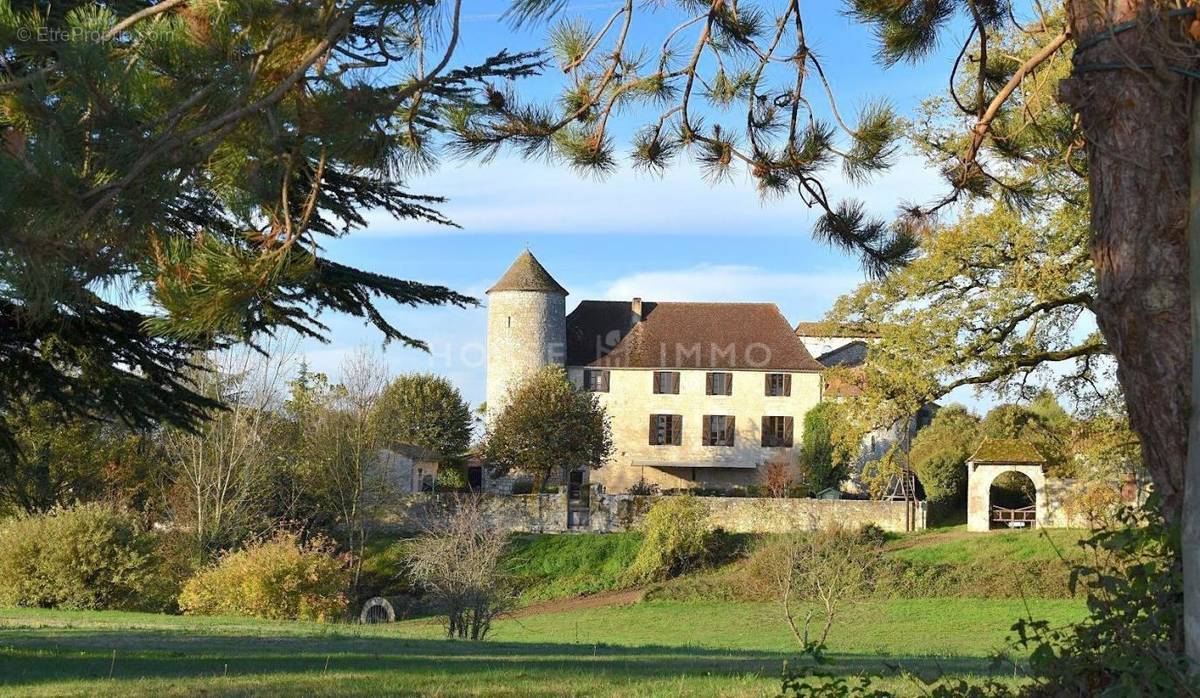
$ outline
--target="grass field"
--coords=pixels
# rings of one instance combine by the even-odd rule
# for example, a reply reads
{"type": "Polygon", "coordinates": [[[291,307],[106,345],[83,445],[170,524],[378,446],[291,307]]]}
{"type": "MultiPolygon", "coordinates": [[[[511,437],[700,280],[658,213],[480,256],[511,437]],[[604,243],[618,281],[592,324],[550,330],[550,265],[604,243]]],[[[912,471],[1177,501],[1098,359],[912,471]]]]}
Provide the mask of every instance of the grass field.
{"type": "Polygon", "coordinates": [[[1064,557],[1071,558],[1081,554],[1077,542],[1089,532],[1075,529],[1043,529],[1032,531],[1023,530],[994,532],[984,535],[968,533],[965,525],[938,529],[902,536],[889,544],[889,556],[927,564],[985,564],[991,560],[1024,561],[1054,561],[1064,557]]]}
{"type": "MultiPolygon", "coordinates": [[[[634,605],[542,614],[499,622],[490,641],[472,644],[441,639],[439,625],[421,620],[386,626],[329,625],[106,612],[0,610],[0,692],[15,695],[135,695],[250,694],[490,696],[659,696],[692,695],[764,696],[777,694],[782,663],[794,657],[794,645],[770,604],[647,602],[634,605]]],[[[1005,647],[1010,625],[1028,610],[1024,602],[1005,600],[922,599],[865,603],[847,610],[829,640],[837,671],[888,675],[893,664],[924,674],[981,675],[991,672],[989,656],[1005,647]]],[[[1029,601],[1029,612],[1058,624],[1076,620],[1085,613],[1081,601],[1029,601]]],[[[892,676],[887,685],[917,694],[915,682],[892,676]]]]}

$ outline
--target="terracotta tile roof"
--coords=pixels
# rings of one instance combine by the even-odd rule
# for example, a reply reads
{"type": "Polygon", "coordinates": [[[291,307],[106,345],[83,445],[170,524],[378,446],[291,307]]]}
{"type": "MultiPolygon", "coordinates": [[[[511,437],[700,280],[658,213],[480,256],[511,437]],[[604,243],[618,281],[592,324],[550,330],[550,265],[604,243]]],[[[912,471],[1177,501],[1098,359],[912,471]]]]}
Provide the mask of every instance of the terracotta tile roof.
{"type": "Polygon", "coordinates": [[[975,464],[1045,464],[1045,459],[1032,444],[1016,439],[1003,439],[985,438],[971,459],[975,464]]]}
{"type": "Polygon", "coordinates": [[[560,293],[565,296],[569,293],[559,284],[527,249],[520,254],[499,281],[485,292],[489,294],[496,291],[536,291],[560,293]]]}
{"type": "Polygon", "coordinates": [[[824,321],[816,322],[799,322],[795,328],[795,334],[799,336],[822,337],[849,337],[876,338],[880,336],[877,327],[872,324],[848,323],[841,323],[824,321]]]}
{"type": "Polygon", "coordinates": [[[567,318],[567,364],[574,366],[597,366],[658,368],[735,369],[818,371],[824,368],[809,353],[775,305],[768,303],[642,302],[642,321],[634,323],[631,303],[627,301],[589,301],[582,302],[567,318]]]}

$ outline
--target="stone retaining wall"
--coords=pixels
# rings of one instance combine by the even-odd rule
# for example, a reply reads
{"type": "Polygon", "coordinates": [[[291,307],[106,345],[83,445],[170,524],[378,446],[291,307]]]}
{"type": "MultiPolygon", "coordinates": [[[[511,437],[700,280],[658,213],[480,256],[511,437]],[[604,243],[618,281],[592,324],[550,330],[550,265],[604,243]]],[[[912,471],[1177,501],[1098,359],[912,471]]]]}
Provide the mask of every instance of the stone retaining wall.
{"type": "MultiPolygon", "coordinates": [[[[888,531],[923,530],[926,526],[927,507],[923,501],[914,506],[901,502],[891,501],[702,497],[701,501],[708,507],[710,526],[738,533],[776,533],[815,529],[834,524],[856,528],[872,523],[888,531]],[[906,509],[912,522],[906,525],[906,509]]],[[[489,515],[498,527],[513,532],[564,532],[568,531],[617,532],[635,529],[659,496],[617,495],[591,495],[588,525],[568,529],[566,494],[541,495],[541,510],[539,516],[537,495],[498,496],[484,495],[489,515]]],[[[376,522],[377,528],[396,532],[414,532],[423,530],[433,520],[455,505],[455,495],[419,494],[401,498],[387,506],[376,522]]]]}

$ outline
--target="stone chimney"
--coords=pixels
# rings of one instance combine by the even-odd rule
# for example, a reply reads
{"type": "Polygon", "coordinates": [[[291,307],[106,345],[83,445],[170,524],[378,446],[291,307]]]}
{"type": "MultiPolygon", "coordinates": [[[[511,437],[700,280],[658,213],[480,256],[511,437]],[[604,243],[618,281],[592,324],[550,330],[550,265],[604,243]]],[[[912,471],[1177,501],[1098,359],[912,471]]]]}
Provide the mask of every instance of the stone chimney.
{"type": "Polygon", "coordinates": [[[631,306],[631,325],[636,325],[642,320],[643,316],[642,300],[639,296],[632,299],[631,306]]]}

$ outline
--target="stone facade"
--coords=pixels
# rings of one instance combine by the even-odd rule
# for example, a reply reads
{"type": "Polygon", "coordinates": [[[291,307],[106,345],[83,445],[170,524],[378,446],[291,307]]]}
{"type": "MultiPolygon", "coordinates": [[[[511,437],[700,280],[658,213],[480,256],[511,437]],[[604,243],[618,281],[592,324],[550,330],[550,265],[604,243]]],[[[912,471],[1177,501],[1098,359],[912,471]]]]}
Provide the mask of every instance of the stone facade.
{"type": "Polygon", "coordinates": [[[977,463],[972,461],[968,463],[967,526],[969,531],[982,532],[990,530],[991,520],[990,487],[996,478],[1004,472],[1018,472],[1028,477],[1032,482],[1036,491],[1036,527],[1051,527],[1056,524],[1049,517],[1050,510],[1047,498],[1047,483],[1041,464],[1019,463],[977,463]]]}
{"type": "MultiPolygon", "coordinates": [[[[896,501],[704,497],[699,499],[709,509],[708,523],[710,527],[737,533],[779,533],[814,530],[832,525],[860,528],[872,523],[888,531],[925,530],[927,509],[922,501],[912,504],[896,501]]],[[[585,526],[568,528],[566,495],[541,495],[540,517],[536,495],[486,497],[486,509],[494,525],[511,532],[543,532],[552,533],[572,531],[617,532],[636,529],[658,497],[649,496],[592,494],[589,504],[589,519],[585,526]]],[[[396,532],[418,532],[424,530],[430,521],[444,514],[455,502],[454,496],[415,495],[397,499],[375,523],[378,529],[396,532]]]]}
{"type": "MultiPolygon", "coordinates": [[[[791,372],[790,396],[765,396],[765,370],[729,370],[733,377],[731,395],[706,395],[706,370],[679,370],[679,394],[655,394],[652,386],[654,370],[631,368],[609,369],[609,391],[596,393],[611,419],[615,452],[610,462],[591,475],[591,481],[602,485],[606,492],[625,492],[641,479],[665,489],[699,486],[719,488],[762,484],[766,465],[776,460],[795,470],[799,453],[804,414],[821,400],[821,378],[819,373],[791,372]],[[733,446],[704,446],[701,425],[705,415],[734,415],[736,432],[733,446]],[[649,416],[653,414],[681,415],[682,434],[678,445],[649,445],[649,416]],[[765,415],[793,417],[793,447],[762,447],[762,419],[765,415]]],[[[584,368],[568,367],[569,378],[582,387],[584,368]]]]}
{"type": "Polygon", "coordinates": [[[379,455],[378,466],[386,491],[405,494],[416,493],[432,489],[437,478],[439,462],[435,454],[425,454],[416,449],[408,450],[403,449],[399,450],[383,449],[379,455]]]}
{"type": "Polygon", "coordinates": [[[563,363],[565,347],[565,296],[559,293],[542,291],[493,291],[488,293],[487,360],[486,399],[489,414],[494,414],[504,403],[511,387],[548,365],[563,363]]]}

